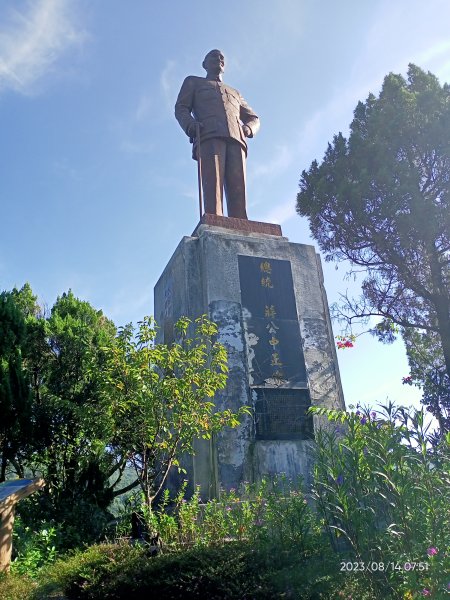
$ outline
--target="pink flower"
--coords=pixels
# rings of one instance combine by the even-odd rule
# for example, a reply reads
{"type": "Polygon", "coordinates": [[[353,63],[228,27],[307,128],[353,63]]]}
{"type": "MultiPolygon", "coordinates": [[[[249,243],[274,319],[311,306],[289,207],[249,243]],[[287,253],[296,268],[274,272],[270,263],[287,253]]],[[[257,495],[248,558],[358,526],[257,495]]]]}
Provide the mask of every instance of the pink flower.
{"type": "Polygon", "coordinates": [[[427,549],[427,552],[428,556],[433,556],[437,554],[438,552],[438,551],[435,547],[431,547],[427,549]]]}
{"type": "Polygon", "coordinates": [[[426,588],[425,587],[422,591],[422,595],[425,596],[431,596],[431,591],[426,588]]]}

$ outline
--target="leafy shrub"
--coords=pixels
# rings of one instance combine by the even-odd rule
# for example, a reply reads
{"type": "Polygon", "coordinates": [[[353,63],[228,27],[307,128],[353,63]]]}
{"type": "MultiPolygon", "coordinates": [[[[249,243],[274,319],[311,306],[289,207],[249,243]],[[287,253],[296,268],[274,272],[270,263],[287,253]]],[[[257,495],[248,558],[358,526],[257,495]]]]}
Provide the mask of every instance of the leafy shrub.
{"type": "Polygon", "coordinates": [[[130,536],[131,512],[135,511],[141,514],[150,532],[158,532],[163,540],[165,547],[173,550],[194,546],[222,545],[230,541],[248,541],[264,545],[276,545],[290,547],[294,544],[305,549],[314,547],[321,535],[314,515],[301,488],[301,481],[294,483],[282,476],[253,485],[244,483],[239,493],[233,488],[226,493],[223,489],[219,498],[202,505],[198,488],[188,501],[184,496],[186,485],[182,487],[175,499],[171,501],[166,490],[157,509],[149,512],[142,494],[135,495],[123,509],[111,537],[116,540],[130,536]]]}
{"type": "Polygon", "coordinates": [[[328,533],[330,543],[338,556],[351,565],[352,575],[366,581],[379,597],[412,598],[425,596],[442,597],[448,593],[450,563],[448,554],[450,523],[450,434],[437,445],[425,425],[423,411],[408,411],[390,404],[377,411],[361,409],[353,413],[315,409],[316,413],[326,415],[337,426],[333,429],[321,429],[316,438],[317,455],[315,466],[313,491],[318,512],[328,533]]]}
{"type": "MultiPolygon", "coordinates": [[[[426,596],[442,600],[449,595],[450,467],[450,434],[438,443],[428,431],[421,411],[408,412],[390,405],[378,411],[360,410],[354,413],[316,409],[317,413],[327,416],[330,423],[317,433],[312,505],[300,488],[282,477],[256,485],[244,484],[241,490],[222,492],[220,499],[202,505],[198,492],[186,501],[183,488],[173,501],[165,494],[157,511],[145,512],[146,504],[137,495],[126,510],[141,510],[151,532],[157,531],[163,536],[164,548],[162,556],[150,557],[146,548],[123,543],[93,546],[44,568],[38,576],[39,586],[31,593],[30,600],[43,600],[62,593],[69,599],[106,600],[157,597],[172,599],[217,598],[262,600],[266,598],[356,600],[415,600],[426,596]]],[[[127,537],[130,523],[129,512],[125,512],[116,532],[116,537],[127,537]]],[[[7,578],[0,581],[0,598],[14,598],[2,591],[7,578]]],[[[12,574],[9,585],[18,586],[23,582],[12,574]]]]}
{"type": "MultiPolygon", "coordinates": [[[[33,495],[21,501],[17,506],[17,513],[25,527],[29,527],[31,531],[36,529],[36,523],[42,524],[42,529],[54,528],[56,532],[54,543],[58,552],[63,552],[72,549],[83,547],[87,544],[101,541],[104,537],[105,530],[108,522],[113,518],[112,514],[92,502],[82,498],[69,498],[60,502],[56,508],[49,496],[41,493],[33,495]]],[[[20,542],[20,537],[16,542],[20,542]]]]}
{"type": "Polygon", "coordinates": [[[35,585],[35,582],[27,576],[14,573],[8,574],[0,574],[0,596],[1,600],[31,600],[35,585]]]}
{"type": "Polygon", "coordinates": [[[107,545],[93,546],[83,553],[79,552],[72,557],[56,563],[45,575],[46,580],[35,594],[34,600],[45,600],[58,590],[63,591],[67,598],[82,600],[137,600],[158,597],[168,600],[218,599],[243,600],[247,599],[298,598],[327,598],[332,591],[332,582],[330,577],[314,567],[312,562],[308,563],[294,550],[283,555],[283,568],[274,568],[272,562],[279,549],[273,547],[270,552],[248,543],[231,542],[222,546],[208,547],[199,547],[153,558],[146,557],[145,550],[125,545],[107,545]]]}
{"type": "Polygon", "coordinates": [[[25,525],[20,517],[16,517],[14,525],[13,536],[13,548],[15,557],[11,565],[12,572],[34,577],[44,565],[54,562],[57,556],[56,544],[57,532],[56,528],[47,523],[37,521],[32,528],[25,525]]]}

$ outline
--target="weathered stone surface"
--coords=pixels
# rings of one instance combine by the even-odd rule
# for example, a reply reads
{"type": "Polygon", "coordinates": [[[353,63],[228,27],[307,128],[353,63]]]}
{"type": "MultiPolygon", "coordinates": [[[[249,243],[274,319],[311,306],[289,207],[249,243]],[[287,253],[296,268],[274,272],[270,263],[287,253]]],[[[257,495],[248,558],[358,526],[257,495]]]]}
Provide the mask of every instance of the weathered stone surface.
{"type": "MultiPolygon", "coordinates": [[[[161,328],[157,341],[172,341],[170,329],[177,318],[184,315],[194,318],[206,313],[219,326],[219,339],[227,348],[229,359],[229,375],[227,388],[216,395],[215,401],[218,408],[230,408],[235,410],[244,405],[254,408],[258,394],[253,382],[254,341],[247,330],[248,316],[243,309],[240,283],[239,256],[257,257],[264,261],[289,261],[295,298],[296,319],[291,326],[298,328],[298,334],[291,339],[299,339],[306,368],[307,381],[297,385],[303,387],[312,404],[335,408],[344,408],[336,354],[332,334],[320,261],[313,246],[292,243],[279,235],[252,232],[203,224],[196,227],[195,236],[183,238],[155,287],[155,317],[161,328]]],[[[239,428],[222,432],[212,443],[199,442],[197,455],[192,459],[187,459],[188,477],[201,486],[202,499],[216,495],[220,487],[238,487],[242,480],[255,481],[264,476],[283,472],[289,477],[303,476],[308,481],[311,463],[309,452],[312,441],[305,439],[256,439],[254,416],[245,418],[239,428]]],[[[290,385],[275,379],[262,384],[263,388],[280,386],[286,389],[290,385]]]]}

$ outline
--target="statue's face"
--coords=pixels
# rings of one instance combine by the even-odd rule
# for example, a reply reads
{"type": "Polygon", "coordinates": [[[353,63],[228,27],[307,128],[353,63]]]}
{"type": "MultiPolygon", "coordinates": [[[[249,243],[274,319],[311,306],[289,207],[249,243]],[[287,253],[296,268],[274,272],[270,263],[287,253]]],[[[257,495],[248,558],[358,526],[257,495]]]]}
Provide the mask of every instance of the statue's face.
{"type": "Polygon", "coordinates": [[[216,49],[209,52],[206,56],[204,60],[203,65],[207,73],[212,73],[218,75],[224,72],[225,60],[223,53],[219,50],[216,49]]]}

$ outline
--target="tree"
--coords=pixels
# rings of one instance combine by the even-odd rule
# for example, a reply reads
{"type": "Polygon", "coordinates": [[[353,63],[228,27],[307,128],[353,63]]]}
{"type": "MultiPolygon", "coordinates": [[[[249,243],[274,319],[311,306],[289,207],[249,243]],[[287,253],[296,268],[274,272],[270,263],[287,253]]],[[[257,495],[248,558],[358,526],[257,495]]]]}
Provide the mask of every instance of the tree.
{"type": "Polygon", "coordinates": [[[26,374],[34,431],[32,448],[27,441],[29,436],[21,435],[20,441],[21,450],[28,449],[25,465],[32,472],[44,477],[46,484],[43,493],[20,506],[21,515],[31,524],[35,519],[46,519],[65,524],[65,546],[76,544],[82,539],[95,539],[101,532],[105,522],[109,517],[108,508],[115,494],[119,494],[118,486],[126,461],[118,462],[108,446],[112,429],[107,400],[100,392],[100,373],[106,358],[106,348],[115,343],[116,329],[113,323],[87,302],[77,299],[71,291],[58,298],[50,312],[45,313],[39,306],[28,284],[21,289],[14,289],[9,295],[23,327],[22,338],[23,368],[26,374]]]}
{"type": "Polygon", "coordinates": [[[345,298],[342,314],[350,324],[355,319],[381,316],[383,320],[376,332],[382,340],[391,338],[392,324],[400,326],[405,332],[416,329],[430,334],[440,344],[446,375],[450,376],[450,89],[448,84],[441,86],[435,76],[409,64],[407,81],[400,75],[388,74],[378,98],[370,94],[365,103],[359,102],[355,110],[348,140],[340,132],[329,145],[321,164],[314,160],[308,172],[303,170],[297,202],[298,213],[309,218],[312,234],[329,261],[349,260],[353,269],[364,272],[361,298],[354,300],[345,298]]]}
{"type": "Polygon", "coordinates": [[[35,354],[29,357],[28,367],[34,374],[36,384],[35,395],[38,405],[43,441],[41,449],[34,459],[35,465],[43,471],[46,481],[46,493],[55,507],[82,499],[92,502],[103,509],[107,508],[112,498],[112,490],[108,479],[118,467],[108,448],[110,427],[108,406],[100,390],[100,373],[106,358],[106,349],[115,343],[116,327],[99,311],[95,310],[89,303],[78,299],[70,291],[57,299],[49,315],[34,332],[41,333],[46,337],[34,346],[35,354]]]}
{"type": "Polygon", "coordinates": [[[110,445],[116,453],[127,458],[136,471],[136,485],[140,485],[145,497],[147,508],[151,510],[152,503],[163,487],[170,469],[180,465],[179,461],[182,453],[193,453],[193,439],[202,437],[207,439],[225,426],[237,427],[239,414],[247,411],[245,406],[236,414],[228,410],[214,412],[214,403],[210,400],[218,390],[225,388],[227,377],[227,354],[223,346],[212,339],[217,333],[217,326],[203,317],[196,320],[193,325],[188,318],[182,318],[176,323],[177,341],[170,345],[154,343],[156,332],[153,320],[148,317],[139,323],[137,331],[131,324],[121,329],[116,345],[108,349],[110,358],[105,369],[104,392],[111,402],[111,409],[114,422],[114,434],[110,445]]]}
{"type": "Polygon", "coordinates": [[[403,330],[403,337],[406,347],[411,374],[403,379],[404,383],[421,387],[423,392],[422,404],[427,405],[428,411],[438,420],[440,431],[450,431],[450,380],[445,368],[439,336],[433,332],[425,332],[413,329],[403,330]]]}
{"type": "Polygon", "coordinates": [[[25,322],[20,310],[16,305],[12,293],[2,292],[0,296],[0,416],[0,482],[5,481],[8,468],[12,468],[13,472],[20,477],[24,476],[24,459],[31,449],[32,445],[33,422],[32,413],[32,400],[27,377],[22,364],[22,350],[25,339],[25,322]]]}

